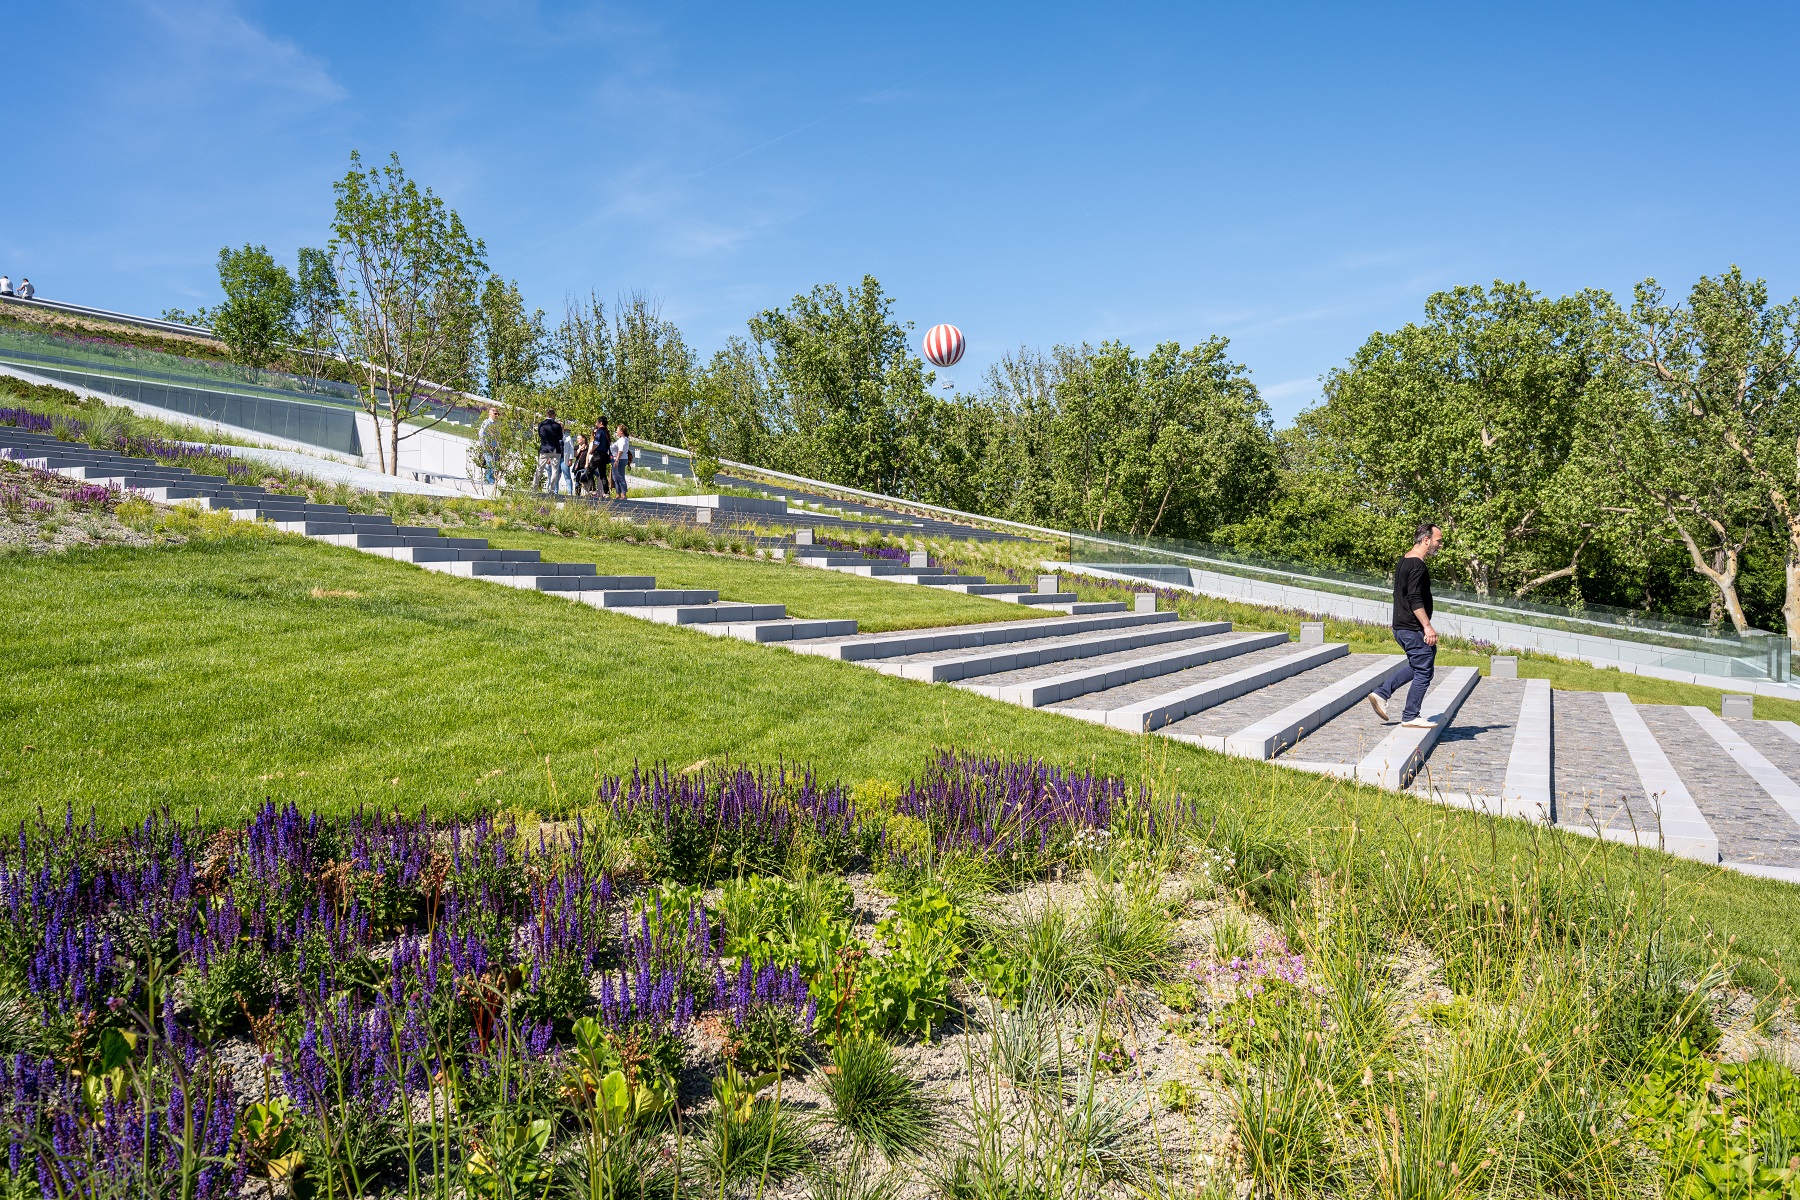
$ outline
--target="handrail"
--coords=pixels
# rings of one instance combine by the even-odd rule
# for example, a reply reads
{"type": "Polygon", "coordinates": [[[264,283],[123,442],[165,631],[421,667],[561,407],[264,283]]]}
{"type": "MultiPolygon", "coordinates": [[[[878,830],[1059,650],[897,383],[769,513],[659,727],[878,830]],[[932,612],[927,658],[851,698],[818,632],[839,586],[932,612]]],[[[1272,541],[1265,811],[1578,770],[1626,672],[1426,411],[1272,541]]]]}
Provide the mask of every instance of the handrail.
{"type": "Polygon", "coordinates": [[[60,301],[48,300],[36,297],[26,298],[13,295],[0,295],[0,301],[36,308],[40,308],[168,332],[216,340],[216,334],[209,328],[152,318],[141,317],[60,301]]]}

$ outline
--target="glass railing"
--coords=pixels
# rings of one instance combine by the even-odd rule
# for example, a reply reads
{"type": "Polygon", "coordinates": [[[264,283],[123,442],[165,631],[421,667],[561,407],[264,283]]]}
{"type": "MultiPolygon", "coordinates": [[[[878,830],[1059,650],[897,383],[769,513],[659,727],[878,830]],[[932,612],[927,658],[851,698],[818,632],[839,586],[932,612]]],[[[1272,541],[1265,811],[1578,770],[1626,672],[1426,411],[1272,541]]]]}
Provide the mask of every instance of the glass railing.
{"type": "MultiPolygon", "coordinates": [[[[109,339],[52,333],[0,324],[0,358],[28,369],[33,366],[98,375],[114,375],[138,382],[167,385],[172,388],[360,409],[362,405],[356,385],[339,381],[272,370],[258,370],[216,360],[189,357],[163,351],[126,345],[109,339]]],[[[480,422],[480,412],[468,406],[427,404],[424,411],[442,419],[449,431],[467,434],[480,422]]],[[[116,392],[116,388],[95,389],[116,392]]]]}
{"type": "MultiPolygon", "coordinates": [[[[1548,635],[1536,639],[1552,652],[1567,651],[1589,659],[1597,657],[1711,675],[1785,682],[1790,680],[1790,642],[1786,636],[1756,629],[1740,634],[1733,629],[1601,605],[1560,606],[1505,596],[1481,595],[1433,583],[1435,611],[1542,630],[1548,635]]],[[[1202,543],[1114,534],[1070,533],[1069,562],[1153,582],[1193,586],[1192,570],[1211,572],[1269,586],[1262,591],[1274,599],[1274,588],[1293,588],[1330,593],[1385,606],[1391,599],[1391,581],[1374,575],[1261,556],[1202,543]]]]}

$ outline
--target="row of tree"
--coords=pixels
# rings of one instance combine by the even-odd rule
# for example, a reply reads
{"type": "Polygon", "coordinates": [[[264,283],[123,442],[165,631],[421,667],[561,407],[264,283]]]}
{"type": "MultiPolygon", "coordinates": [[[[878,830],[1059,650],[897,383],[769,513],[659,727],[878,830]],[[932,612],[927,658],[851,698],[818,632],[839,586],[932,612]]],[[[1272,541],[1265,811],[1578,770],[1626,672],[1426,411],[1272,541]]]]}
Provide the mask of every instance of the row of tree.
{"type": "Polygon", "coordinates": [[[382,465],[395,470],[403,423],[426,424],[460,393],[485,392],[506,412],[503,452],[525,466],[529,428],[548,406],[580,426],[600,421],[689,449],[703,477],[730,459],[1041,526],[1207,541],[1305,563],[1387,572],[1421,519],[1445,527],[1444,567],[1476,593],[1636,608],[1800,632],[1800,302],[1772,303],[1766,285],[1733,268],[1673,300],[1653,279],[1638,286],[1629,306],[1598,290],[1552,299],[1516,282],[1458,288],[1429,297],[1421,321],[1375,335],[1325,380],[1323,401],[1282,432],[1224,337],[1138,352],[1117,342],[1009,354],[969,393],[941,394],[877,280],[822,286],[750,318],[744,333],[703,359],[649,296],[569,299],[555,324],[487,265],[485,248],[441,200],[406,177],[397,159],[367,170],[353,154],[324,249],[301,249],[293,276],[259,245],[220,251],[221,304],[205,316],[240,361],[259,368],[281,355],[313,371],[349,369],[388,437],[382,465]]]}

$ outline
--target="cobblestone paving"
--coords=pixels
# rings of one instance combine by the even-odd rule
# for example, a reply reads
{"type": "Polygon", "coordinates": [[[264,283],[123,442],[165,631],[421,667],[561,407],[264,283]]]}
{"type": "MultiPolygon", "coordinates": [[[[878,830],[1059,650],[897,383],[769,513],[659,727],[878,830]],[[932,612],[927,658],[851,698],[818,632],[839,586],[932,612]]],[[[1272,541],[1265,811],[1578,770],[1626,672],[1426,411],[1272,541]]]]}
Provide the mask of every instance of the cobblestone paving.
{"type": "Polygon", "coordinates": [[[1410,790],[1420,794],[1443,793],[1501,797],[1512,749],[1516,725],[1525,691],[1525,681],[1510,680],[1500,681],[1483,678],[1463,703],[1449,728],[1444,731],[1410,790]]]}
{"type": "MultiPolygon", "coordinates": [[[[1069,707],[1100,710],[1109,710],[1163,695],[1299,652],[1300,647],[1291,643],[1136,681],[1070,698],[1045,707],[1069,707]]],[[[1040,677],[1083,668],[1100,659],[1083,659],[1051,665],[1053,669],[1039,671],[1040,677]]],[[[987,687],[1000,676],[982,676],[969,681],[987,687]]],[[[1150,647],[1128,654],[1122,661],[1150,653],[1150,647]]]]}
{"type": "MultiPolygon", "coordinates": [[[[1237,637],[1239,632],[1183,640],[1161,645],[1144,647],[971,677],[959,682],[982,687],[998,687],[1034,681],[1077,671],[1129,662],[1155,655],[1180,653],[1207,646],[1221,639],[1237,637]]],[[[1134,687],[1149,686],[1146,696],[1160,694],[1178,686],[1168,681],[1176,679],[1204,680],[1294,652],[1298,647],[1290,643],[1256,651],[1251,651],[1175,672],[1145,679],[1107,691],[1108,696],[1134,687]]],[[[1097,698],[1098,693],[1090,693],[1088,699],[1097,698]]]]}
{"type": "Polygon", "coordinates": [[[1557,823],[1567,825],[1653,831],[1657,826],[1657,817],[1601,693],[1558,691],[1553,696],[1553,741],[1552,774],[1557,823]]]}
{"type": "MultiPolygon", "coordinates": [[[[1403,701],[1397,697],[1389,701],[1390,722],[1384,723],[1365,699],[1310,733],[1304,734],[1301,741],[1276,757],[1308,762],[1332,764],[1347,763],[1353,765],[1359,762],[1398,726],[1403,701]]],[[[1434,688],[1445,679],[1445,669],[1439,667],[1433,681],[1434,688]]]]}
{"type": "MultiPolygon", "coordinates": [[[[1194,736],[1222,736],[1237,732],[1307,696],[1362,669],[1379,656],[1368,654],[1350,654],[1243,696],[1192,715],[1165,727],[1163,731],[1194,736]]],[[[1071,701],[1069,706],[1078,706],[1080,701],[1071,701]]]]}
{"type": "MultiPolygon", "coordinates": [[[[858,642],[867,641],[881,642],[917,636],[932,631],[920,628],[912,628],[871,633],[860,633],[819,638],[795,639],[787,644],[793,646],[825,646],[854,641],[858,642]]],[[[959,631],[976,631],[1000,628],[1015,628],[1021,623],[1017,621],[994,621],[954,627],[959,631]]],[[[1026,619],[1028,624],[1030,620],[1044,619],[1035,617],[1026,619]]]]}
{"type": "Polygon", "coordinates": [[[1724,722],[1790,779],[1800,783],[1800,745],[1775,727],[1773,722],[1756,720],[1728,719],[1724,722]]]}
{"type": "MultiPolygon", "coordinates": [[[[1146,655],[1156,649],[1197,643],[1204,638],[1217,635],[1193,635],[1182,637],[1170,631],[1195,629],[1201,623],[1187,622],[1171,622],[1162,624],[1024,639],[977,647],[969,646],[888,657],[878,660],[882,668],[952,659],[980,653],[1002,653],[1049,649],[1086,643],[1099,638],[1159,635],[1167,640],[1135,647],[1135,655],[1146,655]]],[[[1058,663],[1087,662],[1098,656],[1060,659],[1058,663]]]]}
{"type": "Polygon", "coordinates": [[[1673,705],[1639,705],[1638,710],[1716,834],[1723,861],[1790,866],[1800,859],[1800,827],[1685,710],[1673,705]]]}

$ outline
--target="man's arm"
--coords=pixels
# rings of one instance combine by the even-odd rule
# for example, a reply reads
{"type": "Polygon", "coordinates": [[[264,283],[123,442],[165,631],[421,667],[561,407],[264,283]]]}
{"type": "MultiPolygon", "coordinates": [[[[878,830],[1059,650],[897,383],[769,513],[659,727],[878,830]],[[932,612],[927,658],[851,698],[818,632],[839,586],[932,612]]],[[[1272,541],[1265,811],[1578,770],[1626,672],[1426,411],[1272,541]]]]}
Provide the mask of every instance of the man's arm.
{"type": "Polygon", "coordinates": [[[1432,624],[1430,617],[1422,607],[1414,607],[1413,612],[1415,617],[1420,623],[1426,645],[1434,646],[1438,643],[1439,637],[1432,624]]]}

